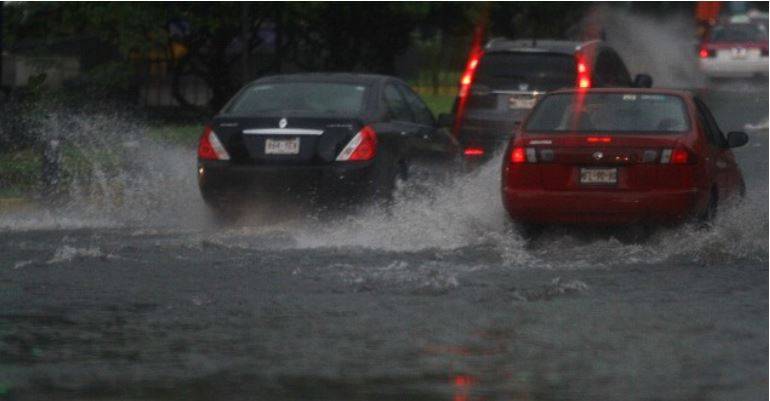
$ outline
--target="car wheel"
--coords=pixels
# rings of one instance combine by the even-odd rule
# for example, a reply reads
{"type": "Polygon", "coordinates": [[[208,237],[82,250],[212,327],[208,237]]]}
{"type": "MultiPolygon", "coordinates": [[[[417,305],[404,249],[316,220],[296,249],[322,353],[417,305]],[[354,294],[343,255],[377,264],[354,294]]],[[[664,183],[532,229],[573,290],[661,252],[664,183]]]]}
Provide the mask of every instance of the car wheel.
{"type": "Polygon", "coordinates": [[[401,167],[390,155],[382,154],[380,159],[376,161],[370,182],[369,195],[370,200],[377,202],[385,202],[389,204],[393,199],[396,183],[401,167]]]}

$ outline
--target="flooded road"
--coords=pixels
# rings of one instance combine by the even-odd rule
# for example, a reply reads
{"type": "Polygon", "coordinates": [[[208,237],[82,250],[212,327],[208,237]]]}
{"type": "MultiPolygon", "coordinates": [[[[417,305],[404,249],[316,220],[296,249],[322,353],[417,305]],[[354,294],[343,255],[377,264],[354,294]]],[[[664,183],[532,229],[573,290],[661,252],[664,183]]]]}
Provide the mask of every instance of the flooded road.
{"type": "MultiPolygon", "coordinates": [[[[297,213],[264,222],[280,208],[274,204],[234,227],[210,227],[195,187],[193,151],[168,147],[140,147],[146,161],[123,173],[94,168],[97,182],[121,181],[121,187],[92,185],[75,201],[53,211],[12,212],[0,216],[0,400],[243,400],[264,399],[343,400],[767,400],[768,352],[768,103],[766,82],[760,90],[722,90],[705,95],[724,131],[746,130],[750,144],[734,151],[746,177],[747,197],[742,204],[720,211],[714,229],[704,232],[688,226],[663,230],[642,243],[622,242],[609,235],[577,235],[553,230],[529,245],[516,235],[500,206],[498,161],[448,185],[430,188],[401,187],[394,213],[373,208],[333,220],[297,213]]],[[[116,122],[85,118],[75,122],[102,131],[116,122]]]]}

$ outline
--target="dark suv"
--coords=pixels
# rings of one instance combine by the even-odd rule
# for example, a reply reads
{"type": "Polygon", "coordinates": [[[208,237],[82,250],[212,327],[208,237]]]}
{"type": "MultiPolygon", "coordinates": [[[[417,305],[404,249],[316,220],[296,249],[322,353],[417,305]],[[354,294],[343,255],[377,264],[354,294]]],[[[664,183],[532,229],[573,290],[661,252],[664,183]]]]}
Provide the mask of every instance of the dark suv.
{"type": "Polygon", "coordinates": [[[533,106],[538,96],[556,89],[572,87],[650,87],[653,81],[649,76],[639,74],[633,82],[624,63],[616,51],[600,40],[581,42],[558,40],[519,40],[493,39],[484,47],[483,51],[470,55],[466,70],[462,76],[458,95],[453,106],[452,116],[441,116],[446,121],[452,119],[453,132],[463,147],[466,158],[473,160],[485,160],[513,134],[516,125],[533,106]]]}

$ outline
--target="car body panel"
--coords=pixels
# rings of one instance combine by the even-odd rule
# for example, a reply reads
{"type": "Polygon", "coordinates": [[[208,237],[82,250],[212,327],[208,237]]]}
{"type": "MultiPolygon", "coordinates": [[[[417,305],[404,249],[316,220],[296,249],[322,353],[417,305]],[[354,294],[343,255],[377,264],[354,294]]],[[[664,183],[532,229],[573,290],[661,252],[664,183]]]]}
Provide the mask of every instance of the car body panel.
{"type": "Polygon", "coordinates": [[[404,95],[422,113],[422,121],[396,120],[382,99],[383,88],[389,85],[407,88],[406,84],[395,78],[377,75],[330,73],[326,74],[297,74],[268,77],[258,80],[254,84],[282,82],[336,82],[361,84],[366,87],[364,106],[356,115],[324,115],[288,110],[278,110],[246,116],[228,114],[224,112],[238,95],[208,124],[230,155],[230,160],[198,160],[199,185],[205,199],[213,204],[213,199],[227,193],[238,193],[266,191],[287,192],[309,189],[352,196],[354,192],[371,192],[371,186],[380,185],[383,177],[392,179],[403,163],[423,164],[433,168],[441,168],[455,159],[458,147],[446,130],[438,128],[431,113],[415,93],[404,95]],[[376,132],[376,153],[373,159],[366,161],[337,161],[339,153],[365,125],[376,132]]]}
{"type": "Polygon", "coordinates": [[[757,32],[757,37],[749,40],[714,40],[713,33],[701,43],[698,64],[700,70],[707,76],[713,78],[750,78],[756,76],[768,76],[768,43],[766,29],[760,25],[748,23],[733,23],[721,25],[715,28],[736,28],[743,29],[756,26],[757,32]]]}
{"type": "Polygon", "coordinates": [[[575,87],[578,82],[577,63],[582,63],[592,75],[591,79],[597,86],[631,86],[632,82],[625,66],[615,51],[603,42],[598,40],[583,42],[556,40],[516,40],[494,39],[487,44],[479,62],[480,70],[484,64],[484,57],[490,54],[495,55],[504,54],[541,55],[545,57],[567,57],[574,61],[573,67],[574,71],[573,78],[556,87],[540,86],[535,83],[511,80],[507,82],[503,79],[494,80],[484,79],[482,75],[472,83],[467,100],[463,101],[457,96],[451,113],[462,116],[457,118],[453,131],[462,147],[484,149],[483,156],[474,158],[488,159],[498,150],[503,149],[506,142],[514,133],[515,127],[528,113],[538,98],[546,92],[564,87],[575,87]]]}
{"type": "MultiPolygon", "coordinates": [[[[626,132],[609,134],[571,131],[554,133],[542,132],[529,133],[523,127],[518,136],[510,141],[503,163],[502,180],[502,194],[504,206],[513,219],[520,222],[547,224],[570,223],[607,225],[641,223],[677,224],[704,213],[713,195],[722,203],[742,193],[743,179],[731,150],[707,139],[706,122],[702,120],[696,100],[687,92],[653,89],[619,88],[615,89],[592,89],[588,92],[665,94],[679,96],[684,100],[692,123],[688,131],[679,133],[638,133],[626,132]],[[616,176],[616,183],[604,184],[585,184],[580,177],[584,169],[601,169],[613,171],[616,176]],[[534,148],[539,162],[513,164],[509,158],[512,147],[534,148]],[[686,149],[690,155],[688,164],[661,163],[663,149],[686,149]],[[589,142],[589,137],[610,137],[609,142],[589,142]],[[548,160],[538,156],[550,151],[548,160]],[[651,159],[644,153],[655,154],[651,159]]],[[[575,91],[565,90],[552,93],[575,93],[575,91]]]]}

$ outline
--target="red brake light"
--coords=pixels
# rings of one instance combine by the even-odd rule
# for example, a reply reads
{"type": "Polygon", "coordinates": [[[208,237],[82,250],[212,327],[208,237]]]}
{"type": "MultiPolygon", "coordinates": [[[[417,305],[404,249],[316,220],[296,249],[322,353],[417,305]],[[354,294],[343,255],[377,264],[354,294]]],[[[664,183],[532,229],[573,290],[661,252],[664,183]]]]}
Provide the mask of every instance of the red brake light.
{"type": "Polygon", "coordinates": [[[377,133],[369,126],[364,126],[348,143],[339,154],[336,159],[338,161],[365,161],[373,159],[376,155],[377,147],[377,133]]]}
{"type": "Polygon", "coordinates": [[[587,137],[587,142],[590,143],[609,143],[613,140],[611,137],[587,137]]]}
{"type": "Polygon", "coordinates": [[[577,82],[578,88],[591,88],[591,74],[589,70],[588,66],[582,56],[577,56],[577,82]]]}
{"type": "Polygon", "coordinates": [[[510,159],[511,163],[524,163],[526,160],[526,153],[525,148],[521,147],[516,147],[512,150],[510,159]]]}
{"type": "Polygon", "coordinates": [[[475,74],[476,69],[480,60],[481,53],[472,52],[470,56],[464,72],[461,79],[460,84],[459,96],[463,97],[467,96],[475,74]]]}
{"type": "Polygon", "coordinates": [[[681,148],[677,148],[675,149],[674,149],[671,155],[671,164],[687,164],[689,160],[689,154],[685,149],[681,148]]]}
{"type": "Polygon", "coordinates": [[[467,156],[472,157],[479,156],[483,156],[485,152],[483,148],[468,147],[470,148],[464,148],[464,155],[467,156]]]}
{"type": "Polygon", "coordinates": [[[210,126],[206,126],[199,140],[198,153],[198,158],[205,160],[229,160],[230,156],[215,133],[210,126]]]}
{"type": "Polygon", "coordinates": [[[699,52],[699,57],[702,58],[711,58],[716,57],[716,51],[712,49],[702,48],[701,48],[699,52]]]}

